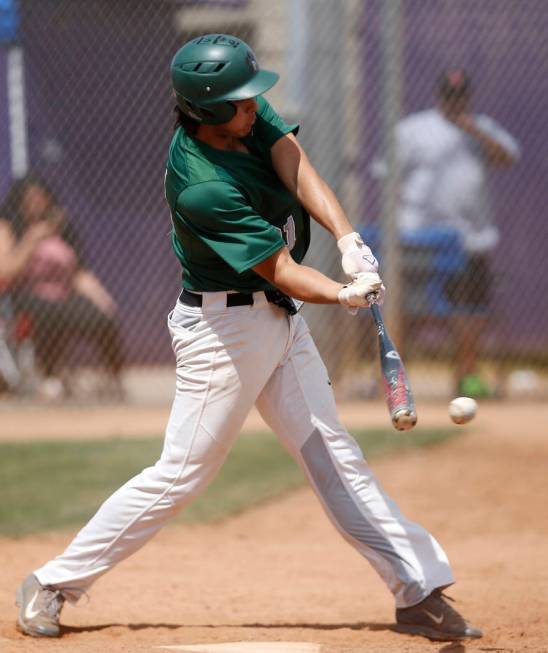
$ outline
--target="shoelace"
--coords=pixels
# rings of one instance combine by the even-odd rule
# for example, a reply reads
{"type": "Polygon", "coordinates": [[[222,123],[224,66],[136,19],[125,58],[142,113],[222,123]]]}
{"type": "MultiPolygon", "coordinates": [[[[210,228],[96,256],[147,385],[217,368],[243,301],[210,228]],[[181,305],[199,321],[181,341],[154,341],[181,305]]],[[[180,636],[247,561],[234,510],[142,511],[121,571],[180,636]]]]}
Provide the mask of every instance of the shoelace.
{"type": "Polygon", "coordinates": [[[65,600],[60,590],[46,589],[43,590],[44,595],[39,609],[51,618],[57,618],[60,610],[62,607],[65,600]]]}
{"type": "Polygon", "coordinates": [[[449,613],[452,617],[457,619],[460,621],[465,621],[461,614],[450,605],[449,605],[447,601],[454,603],[456,602],[456,600],[442,591],[441,590],[437,592],[436,591],[435,595],[444,605],[445,609],[449,611],[449,613]]]}
{"type": "MultiPolygon", "coordinates": [[[[66,600],[62,590],[80,594],[77,600],[79,601],[82,596],[85,596],[87,600],[85,604],[89,603],[90,599],[86,591],[79,588],[73,588],[69,587],[63,588],[63,590],[46,587],[42,589],[45,594],[42,609],[49,617],[57,618],[60,610],[66,600]]],[[[76,605],[75,607],[81,607],[76,605]]]]}
{"type": "Polygon", "coordinates": [[[456,600],[450,596],[446,594],[442,591],[441,591],[437,594],[441,599],[450,601],[454,603],[456,602],[456,600]]]}

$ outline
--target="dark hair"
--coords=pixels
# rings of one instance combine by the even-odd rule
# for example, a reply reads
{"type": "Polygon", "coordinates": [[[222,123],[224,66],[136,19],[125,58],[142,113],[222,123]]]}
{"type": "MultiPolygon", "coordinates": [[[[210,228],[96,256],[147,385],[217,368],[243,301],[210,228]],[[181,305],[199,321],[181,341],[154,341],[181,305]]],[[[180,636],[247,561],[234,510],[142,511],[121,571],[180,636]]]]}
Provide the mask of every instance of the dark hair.
{"type": "Polygon", "coordinates": [[[55,194],[47,182],[40,176],[32,173],[14,181],[11,186],[0,206],[0,218],[10,222],[13,230],[17,238],[19,238],[25,227],[21,213],[21,204],[28,188],[35,186],[39,187],[49,198],[52,206],[58,204],[57,199],[55,194]]]}
{"type": "Polygon", "coordinates": [[[194,136],[196,133],[200,124],[199,122],[191,118],[185,114],[183,112],[177,104],[174,109],[174,113],[176,114],[176,120],[174,125],[174,129],[182,127],[188,135],[194,136]]]}
{"type": "Polygon", "coordinates": [[[470,78],[464,70],[460,69],[456,69],[443,72],[438,81],[437,88],[438,96],[443,100],[450,101],[464,97],[469,97],[472,91],[470,78]]]}

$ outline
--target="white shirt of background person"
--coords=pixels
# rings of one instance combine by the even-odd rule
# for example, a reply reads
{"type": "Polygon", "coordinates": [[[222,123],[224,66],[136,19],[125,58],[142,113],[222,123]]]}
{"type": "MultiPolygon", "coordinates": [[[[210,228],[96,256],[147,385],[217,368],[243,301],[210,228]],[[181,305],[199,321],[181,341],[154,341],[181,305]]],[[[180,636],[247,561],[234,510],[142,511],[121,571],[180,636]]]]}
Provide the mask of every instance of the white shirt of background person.
{"type": "MultiPolygon", "coordinates": [[[[402,233],[409,232],[432,225],[443,225],[455,228],[461,234],[463,248],[471,253],[482,253],[492,250],[499,242],[499,234],[490,205],[488,190],[488,162],[479,141],[445,116],[440,108],[434,108],[413,114],[401,120],[396,129],[396,154],[399,164],[399,198],[398,221],[402,233]]],[[[516,140],[493,119],[485,115],[470,116],[475,127],[502,147],[514,161],[520,157],[520,149],[516,140]]],[[[380,159],[372,163],[371,172],[375,178],[385,178],[388,173],[386,163],[380,159]]]]}

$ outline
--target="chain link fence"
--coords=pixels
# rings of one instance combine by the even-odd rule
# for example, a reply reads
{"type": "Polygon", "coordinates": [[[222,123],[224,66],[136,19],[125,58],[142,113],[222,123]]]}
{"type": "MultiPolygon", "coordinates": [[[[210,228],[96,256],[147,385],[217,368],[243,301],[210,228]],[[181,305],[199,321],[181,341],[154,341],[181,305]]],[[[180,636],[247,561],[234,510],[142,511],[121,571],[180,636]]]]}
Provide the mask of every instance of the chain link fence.
{"type": "MultiPolygon", "coordinates": [[[[263,67],[280,71],[281,81],[267,96],[281,115],[302,125],[299,137],[317,169],[332,186],[353,223],[377,253],[388,290],[384,312],[420,395],[451,395],[458,375],[472,362],[492,393],[545,393],[548,356],[547,208],[548,134],[544,112],[548,91],[548,4],[542,0],[343,0],[216,0],[14,0],[0,4],[0,169],[0,386],[5,394],[67,391],[85,371],[100,376],[96,386],[109,396],[120,390],[113,378],[127,384],[135,372],[174,366],[165,319],[180,290],[180,271],[170,246],[170,217],[163,194],[164,163],[174,121],[169,62],[180,44],[201,33],[220,32],[238,35],[252,45],[263,67]],[[438,144],[427,126],[424,140],[415,137],[415,149],[402,147],[400,120],[437,106],[436,86],[442,71],[464,69],[470,78],[474,114],[486,114],[518,144],[511,164],[462,168],[448,194],[464,208],[481,196],[483,215],[492,215],[497,234],[488,245],[489,271],[475,267],[467,282],[480,290],[489,285],[487,310],[462,306],[462,273],[470,259],[455,221],[424,207],[439,190],[444,166],[455,165],[457,143],[438,143],[443,154],[433,163],[438,144]],[[23,214],[42,210],[64,227],[62,237],[34,250],[23,214]],[[412,202],[424,218],[402,232],[403,215],[412,202]],[[41,277],[57,263],[57,292],[41,277]],[[28,262],[14,272],[13,248],[28,262]],[[78,269],[77,291],[65,289],[78,269]],[[457,349],[468,334],[468,349],[457,349]]],[[[321,353],[342,394],[363,397],[375,394],[376,344],[370,318],[365,310],[355,319],[335,307],[306,306],[304,310],[321,353]]],[[[332,239],[314,224],[313,245],[305,262],[341,280],[340,256],[332,239]]],[[[481,137],[469,130],[464,136],[469,148],[487,156],[481,137]]]]}

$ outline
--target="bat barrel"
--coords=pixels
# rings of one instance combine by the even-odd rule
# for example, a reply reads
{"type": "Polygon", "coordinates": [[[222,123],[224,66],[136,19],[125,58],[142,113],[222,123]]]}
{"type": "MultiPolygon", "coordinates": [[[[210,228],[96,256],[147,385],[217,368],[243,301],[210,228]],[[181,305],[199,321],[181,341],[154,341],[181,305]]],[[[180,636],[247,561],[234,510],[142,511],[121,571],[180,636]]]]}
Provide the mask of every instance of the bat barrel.
{"type": "Polygon", "coordinates": [[[414,410],[406,409],[401,409],[396,411],[392,416],[392,421],[393,425],[397,430],[404,431],[411,430],[416,425],[417,421],[417,415],[414,410]]]}
{"type": "MultiPolygon", "coordinates": [[[[412,429],[417,424],[417,416],[412,394],[404,365],[396,348],[388,335],[379,306],[375,303],[371,303],[370,308],[377,328],[381,368],[384,381],[384,386],[387,405],[391,420],[395,429],[403,431],[412,429]]],[[[374,299],[373,292],[367,299],[374,299]]]]}

